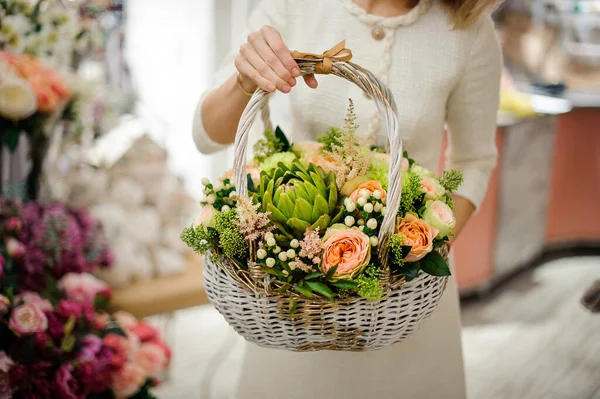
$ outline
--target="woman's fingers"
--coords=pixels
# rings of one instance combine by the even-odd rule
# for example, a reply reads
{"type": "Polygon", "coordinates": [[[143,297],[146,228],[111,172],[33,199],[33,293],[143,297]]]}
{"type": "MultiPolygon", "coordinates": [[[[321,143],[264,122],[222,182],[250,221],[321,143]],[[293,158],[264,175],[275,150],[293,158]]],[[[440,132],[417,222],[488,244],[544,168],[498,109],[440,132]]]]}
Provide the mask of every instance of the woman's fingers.
{"type": "Polygon", "coordinates": [[[284,93],[288,93],[293,85],[295,85],[295,80],[290,71],[288,71],[275,53],[266,42],[261,38],[253,42],[252,45],[253,49],[258,57],[260,57],[260,61],[253,59],[248,59],[262,75],[276,84],[277,88],[284,93]],[[260,69],[255,63],[255,62],[260,64],[260,69]]]}
{"type": "Polygon", "coordinates": [[[264,26],[262,29],[264,40],[277,57],[281,63],[291,75],[295,83],[295,78],[300,76],[300,70],[297,64],[292,57],[290,51],[285,44],[279,32],[270,26],[264,26]]]}
{"type": "Polygon", "coordinates": [[[252,67],[255,70],[264,78],[273,84],[278,89],[285,92],[286,87],[287,85],[287,93],[290,89],[287,83],[278,76],[251,44],[245,43],[240,48],[240,53],[252,67]]]}
{"type": "Polygon", "coordinates": [[[248,61],[243,55],[239,54],[235,60],[235,65],[239,73],[252,81],[260,88],[268,92],[272,92],[276,90],[276,86],[271,82],[260,74],[248,61]]]}
{"type": "Polygon", "coordinates": [[[312,75],[307,75],[303,76],[305,83],[311,88],[315,89],[318,87],[318,83],[314,75],[310,74],[312,75]]]}

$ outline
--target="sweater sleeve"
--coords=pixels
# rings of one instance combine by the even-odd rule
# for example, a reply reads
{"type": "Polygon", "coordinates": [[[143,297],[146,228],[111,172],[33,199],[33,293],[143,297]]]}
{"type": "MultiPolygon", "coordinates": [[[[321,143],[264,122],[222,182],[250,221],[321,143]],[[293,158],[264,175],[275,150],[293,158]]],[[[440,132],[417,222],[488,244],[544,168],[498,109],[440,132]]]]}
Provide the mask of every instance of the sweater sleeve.
{"type": "Polygon", "coordinates": [[[195,144],[200,152],[206,154],[211,154],[226,149],[229,145],[216,142],[209,137],[203,124],[202,109],[202,105],[207,95],[213,90],[217,88],[227,81],[236,71],[234,61],[239,47],[246,39],[247,35],[251,32],[259,30],[263,25],[270,25],[279,31],[285,39],[284,29],[286,25],[285,19],[286,13],[286,5],[287,1],[279,0],[262,0],[253,11],[250,16],[244,31],[240,36],[239,45],[234,47],[225,58],[215,75],[211,88],[202,94],[195,111],[193,123],[193,136],[195,144]]]}
{"type": "Polygon", "coordinates": [[[499,105],[499,94],[502,65],[501,50],[492,19],[487,17],[480,24],[465,67],[449,98],[447,113],[447,122],[449,130],[448,167],[463,172],[464,182],[456,193],[472,202],[474,206],[479,207],[485,195],[491,173],[497,162],[497,149],[495,143],[497,113],[499,105]]]}

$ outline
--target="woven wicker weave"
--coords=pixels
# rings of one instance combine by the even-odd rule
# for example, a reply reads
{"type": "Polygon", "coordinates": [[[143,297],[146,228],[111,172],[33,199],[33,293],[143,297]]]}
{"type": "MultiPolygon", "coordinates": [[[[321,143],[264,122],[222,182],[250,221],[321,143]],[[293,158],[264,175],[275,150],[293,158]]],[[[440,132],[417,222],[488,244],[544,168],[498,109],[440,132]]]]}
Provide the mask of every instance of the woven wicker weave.
{"type": "MultiPolygon", "coordinates": [[[[403,277],[393,274],[387,265],[388,251],[387,243],[394,231],[396,221],[395,216],[400,206],[402,143],[398,129],[396,106],[389,89],[368,71],[350,62],[333,61],[331,73],[358,85],[373,98],[388,129],[390,146],[390,171],[387,207],[388,211],[382,223],[379,238],[379,254],[383,272],[384,298],[378,302],[370,302],[358,296],[332,303],[323,298],[310,299],[294,294],[290,298],[290,293],[280,294],[275,291],[282,283],[252,267],[243,270],[231,261],[221,260],[216,264],[206,259],[204,270],[205,286],[209,298],[231,326],[241,335],[249,341],[264,347],[300,351],[332,350],[355,351],[376,350],[400,342],[412,334],[435,309],[446,287],[447,278],[434,277],[421,273],[417,279],[406,283],[403,277]],[[298,303],[293,319],[288,314],[291,299],[298,303]]],[[[248,193],[245,169],[246,149],[249,131],[259,111],[268,126],[268,93],[259,89],[251,99],[241,118],[235,143],[234,181],[238,194],[245,197],[248,193]]],[[[311,74],[315,72],[322,60],[297,58],[302,74],[311,74]]],[[[447,252],[442,248],[442,255],[447,259],[447,252]]]]}

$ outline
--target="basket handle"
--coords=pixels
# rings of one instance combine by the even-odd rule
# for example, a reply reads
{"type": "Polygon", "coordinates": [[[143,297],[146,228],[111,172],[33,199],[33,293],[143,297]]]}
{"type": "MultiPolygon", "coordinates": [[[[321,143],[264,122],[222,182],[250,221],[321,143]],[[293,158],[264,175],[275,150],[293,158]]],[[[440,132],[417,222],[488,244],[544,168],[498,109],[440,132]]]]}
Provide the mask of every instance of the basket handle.
{"type": "MultiPolygon", "coordinates": [[[[379,232],[379,259],[386,269],[389,249],[387,244],[395,229],[397,215],[400,205],[402,182],[402,172],[401,167],[403,152],[402,140],[400,135],[396,104],[389,88],[369,71],[349,61],[351,57],[351,51],[344,48],[346,42],[341,42],[329,51],[321,55],[294,52],[295,60],[300,68],[301,75],[316,74],[326,74],[330,73],[354,83],[373,98],[380,114],[387,127],[389,137],[390,153],[389,185],[387,195],[386,212],[379,232]],[[345,51],[340,53],[340,47],[345,51]]],[[[249,134],[252,125],[258,112],[261,112],[263,121],[268,123],[268,98],[270,93],[258,88],[250,100],[241,117],[238,127],[235,140],[235,154],[233,170],[233,180],[239,196],[248,196],[246,169],[246,157],[249,134]]]]}

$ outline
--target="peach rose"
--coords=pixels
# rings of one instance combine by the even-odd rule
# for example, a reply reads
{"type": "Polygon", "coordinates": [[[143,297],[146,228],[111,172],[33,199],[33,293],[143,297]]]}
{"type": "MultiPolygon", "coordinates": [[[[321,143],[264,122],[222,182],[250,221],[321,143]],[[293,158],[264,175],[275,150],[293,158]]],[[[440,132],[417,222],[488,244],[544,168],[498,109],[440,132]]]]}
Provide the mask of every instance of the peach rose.
{"type": "Polygon", "coordinates": [[[302,158],[302,162],[304,165],[313,164],[322,168],[326,174],[330,172],[330,171],[334,171],[336,161],[333,157],[318,153],[313,154],[307,154],[302,158]]]}
{"type": "Polygon", "coordinates": [[[421,176],[421,188],[425,195],[425,200],[428,201],[432,200],[436,200],[440,198],[445,194],[445,190],[436,177],[428,176],[421,176]]]}
{"type": "Polygon", "coordinates": [[[432,227],[423,220],[419,219],[412,214],[407,214],[405,218],[399,220],[399,225],[397,229],[397,233],[402,235],[404,239],[404,245],[412,247],[408,256],[404,259],[406,263],[416,262],[420,260],[433,250],[433,242],[438,233],[438,229],[432,227]]]}
{"type": "Polygon", "coordinates": [[[118,399],[131,397],[139,391],[145,382],[147,378],[145,371],[139,366],[133,363],[126,363],[123,367],[113,374],[112,381],[112,388],[113,392],[118,399]]]}
{"type": "Polygon", "coordinates": [[[50,88],[62,99],[65,100],[70,97],[70,89],[63,78],[55,70],[49,69],[45,69],[42,74],[43,78],[47,83],[50,88]]]}
{"type": "Polygon", "coordinates": [[[295,153],[297,157],[301,158],[306,155],[312,155],[321,153],[324,146],[322,143],[315,142],[311,141],[304,141],[300,142],[297,142],[292,145],[291,151],[295,153]]]}
{"type": "Polygon", "coordinates": [[[439,230],[438,233],[437,238],[443,238],[451,235],[456,223],[452,210],[447,204],[441,201],[428,201],[425,206],[425,210],[423,212],[423,219],[431,226],[439,230]]]}
{"type": "Polygon", "coordinates": [[[206,227],[214,227],[214,221],[217,211],[212,205],[205,205],[202,209],[199,215],[195,219],[193,223],[195,228],[202,224],[206,227]]]}
{"type": "Polygon", "coordinates": [[[38,110],[43,113],[50,113],[54,111],[58,106],[60,101],[58,94],[54,92],[50,86],[39,76],[29,77],[29,80],[36,94],[37,100],[38,110]]]}
{"type": "Polygon", "coordinates": [[[9,328],[19,335],[27,335],[45,331],[48,327],[48,321],[46,316],[42,310],[41,310],[35,305],[31,303],[26,303],[15,308],[11,314],[9,324],[9,328]]]}
{"type": "Polygon", "coordinates": [[[138,322],[138,320],[131,314],[127,312],[123,311],[118,311],[113,314],[113,315],[117,322],[123,329],[127,330],[133,328],[138,322]]]}
{"type": "Polygon", "coordinates": [[[167,358],[163,349],[159,346],[152,343],[143,343],[133,358],[133,362],[144,370],[147,375],[151,377],[158,377],[161,372],[167,367],[167,358]]]}
{"type": "MultiPolygon", "coordinates": [[[[246,166],[246,173],[250,175],[255,185],[257,185],[260,181],[260,170],[252,163],[248,163],[246,166]]],[[[225,173],[224,178],[232,179],[233,177],[233,169],[230,169],[225,173]]]]}
{"type": "Polygon", "coordinates": [[[378,181],[370,180],[360,185],[351,193],[349,197],[356,203],[361,196],[360,193],[363,189],[364,190],[368,191],[372,196],[375,191],[380,191],[382,200],[385,204],[386,192],[378,181]]]}
{"type": "Polygon", "coordinates": [[[335,279],[353,278],[363,271],[370,261],[371,255],[371,249],[368,236],[356,228],[348,228],[342,224],[338,224],[330,227],[324,237],[324,248],[321,265],[321,271],[326,274],[331,269],[337,265],[337,269],[333,277],[335,279]]]}

